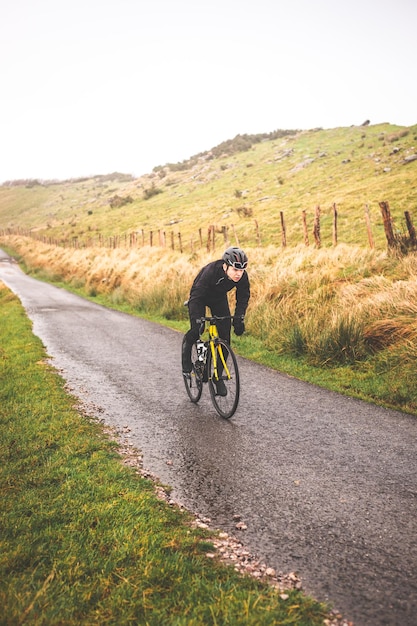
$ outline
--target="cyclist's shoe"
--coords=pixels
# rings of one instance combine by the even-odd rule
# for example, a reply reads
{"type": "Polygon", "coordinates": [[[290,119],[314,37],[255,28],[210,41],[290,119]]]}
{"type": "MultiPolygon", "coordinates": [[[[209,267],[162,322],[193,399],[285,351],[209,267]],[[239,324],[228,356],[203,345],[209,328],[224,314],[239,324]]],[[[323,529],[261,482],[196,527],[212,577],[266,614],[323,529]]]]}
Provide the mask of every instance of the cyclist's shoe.
{"type": "Polygon", "coordinates": [[[191,372],[187,372],[183,371],[183,377],[188,380],[191,380],[191,372]]]}
{"type": "Polygon", "coordinates": [[[216,395],[221,396],[223,397],[227,395],[227,391],[226,386],[224,382],[225,381],[221,379],[217,381],[215,381],[216,389],[216,395]]]}

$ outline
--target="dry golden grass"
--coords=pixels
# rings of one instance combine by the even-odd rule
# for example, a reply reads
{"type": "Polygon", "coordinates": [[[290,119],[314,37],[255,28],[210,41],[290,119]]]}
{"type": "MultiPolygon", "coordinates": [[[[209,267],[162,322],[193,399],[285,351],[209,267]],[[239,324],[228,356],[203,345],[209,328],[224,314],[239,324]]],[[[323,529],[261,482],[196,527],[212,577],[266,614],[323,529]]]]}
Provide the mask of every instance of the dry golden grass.
{"type": "MultiPolygon", "coordinates": [[[[246,344],[252,356],[269,360],[269,355],[280,355],[288,359],[303,357],[303,362],[320,369],[337,368],[337,376],[343,379],[338,387],[413,412],[417,410],[417,394],[415,390],[415,376],[417,356],[417,255],[411,254],[403,258],[390,255],[386,252],[368,250],[357,246],[341,245],[328,249],[316,249],[302,246],[280,250],[273,247],[261,248],[246,248],[250,260],[249,271],[252,293],[246,320],[247,324],[246,344]],[[356,383],[351,382],[356,374],[356,383]]],[[[222,254],[202,251],[187,255],[160,247],[126,248],[96,248],[78,249],[47,245],[28,237],[0,237],[0,243],[17,252],[29,269],[41,278],[63,282],[84,290],[90,296],[104,295],[116,305],[128,304],[142,314],[178,321],[187,319],[187,311],[183,305],[197,271],[205,264],[222,254]]]]}
{"type": "MultiPolygon", "coordinates": [[[[410,338],[416,333],[417,293],[417,257],[413,255],[400,259],[391,258],[386,252],[366,250],[357,246],[341,245],[330,249],[315,249],[302,246],[281,250],[271,247],[247,250],[250,261],[249,270],[252,294],[248,314],[248,328],[256,336],[267,337],[269,345],[277,349],[286,342],[285,336],[294,325],[301,329],[306,343],[314,343],[323,330],[339,327],[342,323],[359,325],[368,345],[373,349],[410,338]]],[[[85,287],[90,295],[102,293],[111,295],[119,303],[125,301],[141,310],[175,319],[184,317],[183,302],[187,298],[192,281],[200,267],[221,255],[203,252],[186,255],[160,247],[133,249],[118,248],[114,249],[98,248],[74,249],[48,245],[25,238],[12,237],[8,243],[22,256],[29,267],[73,285],[85,287]]]]}

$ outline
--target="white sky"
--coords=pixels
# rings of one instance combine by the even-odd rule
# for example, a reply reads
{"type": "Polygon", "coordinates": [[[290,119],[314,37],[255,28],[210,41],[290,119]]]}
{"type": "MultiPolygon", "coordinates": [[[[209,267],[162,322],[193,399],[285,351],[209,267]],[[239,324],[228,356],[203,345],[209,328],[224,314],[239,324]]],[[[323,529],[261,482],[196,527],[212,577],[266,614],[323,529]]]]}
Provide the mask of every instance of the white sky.
{"type": "Polygon", "coordinates": [[[259,133],[282,129],[348,126],[370,120],[372,124],[384,122],[407,126],[417,124],[417,0],[1,0],[0,9],[0,181],[21,178],[61,179],[116,171],[138,175],[150,172],[155,165],[181,161],[242,133],[259,133]]]}

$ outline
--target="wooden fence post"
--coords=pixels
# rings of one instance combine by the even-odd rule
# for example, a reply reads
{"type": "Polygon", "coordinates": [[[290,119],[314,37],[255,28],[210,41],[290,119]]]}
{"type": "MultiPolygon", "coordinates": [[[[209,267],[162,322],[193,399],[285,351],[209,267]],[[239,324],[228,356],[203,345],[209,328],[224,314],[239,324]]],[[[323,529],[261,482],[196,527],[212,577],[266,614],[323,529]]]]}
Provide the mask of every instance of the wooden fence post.
{"type": "Polygon", "coordinates": [[[280,211],[281,230],[282,232],[282,247],[286,247],[286,229],[284,219],[284,215],[283,211],[280,211]]]}
{"type": "Polygon", "coordinates": [[[175,232],[171,231],[171,249],[174,250],[174,233],[175,232]]]}
{"type": "Polygon", "coordinates": [[[225,224],[223,227],[222,225],[222,230],[224,241],[225,246],[227,249],[228,245],[228,228],[225,224]]]}
{"type": "Polygon", "coordinates": [[[318,205],[316,206],[314,224],[313,229],[313,233],[317,248],[321,248],[320,227],[320,206],[318,205]]]}
{"type": "Polygon", "coordinates": [[[200,248],[204,247],[203,246],[202,229],[200,226],[199,230],[199,234],[200,248]]]}
{"type": "Polygon", "coordinates": [[[178,232],[178,236],[180,252],[182,253],[183,252],[182,243],[181,232],[178,232]]]}
{"type": "Polygon", "coordinates": [[[389,203],[384,201],[378,203],[379,204],[383,218],[384,228],[387,241],[389,248],[396,248],[396,239],[394,234],[391,216],[390,212],[389,203]]]}
{"type": "Polygon", "coordinates": [[[407,227],[410,237],[410,241],[412,245],[413,248],[415,248],[417,244],[416,232],[412,222],[411,217],[409,211],[405,211],[404,213],[407,227]]]}
{"type": "Polygon", "coordinates": [[[234,235],[235,241],[238,248],[239,246],[239,241],[235,228],[234,224],[231,224],[234,235]]]}
{"type": "Polygon", "coordinates": [[[304,236],[304,242],[306,246],[309,246],[309,241],[307,225],[306,212],[304,209],[302,212],[302,217],[304,236]]]}
{"type": "Polygon", "coordinates": [[[337,246],[338,239],[337,222],[338,215],[337,210],[336,203],[333,203],[333,246],[337,246]]]}
{"type": "Polygon", "coordinates": [[[367,228],[368,240],[371,249],[374,249],[374,241],[371,228],[370,216],[369,212],[369,208],[368,204],[366,204],[365,209],[365,219],[367,228]]]}
{"type": "Polygon", "coordinates": [[[215,246],[215,230],[214,225],[210,225],[208,229],[207,242],[207,252],[210,252],[212,249],[214,252],[215,246]]]}

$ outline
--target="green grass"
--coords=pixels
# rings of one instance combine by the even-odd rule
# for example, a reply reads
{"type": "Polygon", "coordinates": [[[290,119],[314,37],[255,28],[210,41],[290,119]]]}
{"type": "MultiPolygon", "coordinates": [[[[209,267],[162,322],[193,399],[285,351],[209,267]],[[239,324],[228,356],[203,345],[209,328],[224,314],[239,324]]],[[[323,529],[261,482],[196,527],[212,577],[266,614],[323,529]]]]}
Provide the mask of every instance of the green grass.
{"type": "Polygon", "coordinates": [[[114,442],[105,434],[103,426],[79,413],[74,399],[65,392],[63,381],[47,363],[43,345],[33,334],[20,303],[4,288],[0,288],[0,598],[2,625],[34,624],[39,625],[123,624],[172,625],[248,625],[291,624],[311,626],[322,624],[327,608],[296,590],[288,591],[286,600],[268,585],[237,573],[234,569],[206,556],[206,552],[212,549],[207,531],[192,528],[189,514],[167,504],[156,496],[153,483],[122,464],[114,442]]]}

